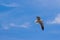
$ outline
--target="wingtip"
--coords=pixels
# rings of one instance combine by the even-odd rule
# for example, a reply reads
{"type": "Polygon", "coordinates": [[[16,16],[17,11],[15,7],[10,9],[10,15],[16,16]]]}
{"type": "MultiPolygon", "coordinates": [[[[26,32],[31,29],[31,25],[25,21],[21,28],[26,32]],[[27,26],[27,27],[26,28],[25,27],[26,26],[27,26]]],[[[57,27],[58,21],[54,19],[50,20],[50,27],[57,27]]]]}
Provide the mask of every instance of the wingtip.
{"type": "Polygon", "coordinates": [[[44,30],[45,29],[41,30],[44,31],[44,30]]]}
{"type": "Polygon", "coordinates": [[[44,31],[44,27],[42,27],[42,31],[44,31]]]}

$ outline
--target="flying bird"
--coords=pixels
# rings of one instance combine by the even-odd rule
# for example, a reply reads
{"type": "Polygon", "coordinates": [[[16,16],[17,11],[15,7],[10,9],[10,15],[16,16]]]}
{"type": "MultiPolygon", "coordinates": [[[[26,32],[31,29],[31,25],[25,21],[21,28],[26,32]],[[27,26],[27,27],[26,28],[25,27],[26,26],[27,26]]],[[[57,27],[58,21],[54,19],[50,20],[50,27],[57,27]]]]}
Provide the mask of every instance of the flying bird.
{"type": "Polygon", "coordinates": [[[36,23],[39,23],[40,24],[43,31],[44,31],[44,26],[42,21],[40,17],[38,15],[37,18],[36,23]]]}

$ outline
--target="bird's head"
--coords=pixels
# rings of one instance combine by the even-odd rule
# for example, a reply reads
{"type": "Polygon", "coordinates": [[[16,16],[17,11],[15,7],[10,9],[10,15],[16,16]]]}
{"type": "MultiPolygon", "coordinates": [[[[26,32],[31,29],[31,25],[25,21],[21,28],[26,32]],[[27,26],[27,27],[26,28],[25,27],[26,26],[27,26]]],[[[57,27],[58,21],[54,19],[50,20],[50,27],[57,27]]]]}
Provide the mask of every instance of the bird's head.
{"type": "Polygon", "coordinates": [[[38,15],[37,18],[38,19],[40,20],[41,19],[38,15]]]}

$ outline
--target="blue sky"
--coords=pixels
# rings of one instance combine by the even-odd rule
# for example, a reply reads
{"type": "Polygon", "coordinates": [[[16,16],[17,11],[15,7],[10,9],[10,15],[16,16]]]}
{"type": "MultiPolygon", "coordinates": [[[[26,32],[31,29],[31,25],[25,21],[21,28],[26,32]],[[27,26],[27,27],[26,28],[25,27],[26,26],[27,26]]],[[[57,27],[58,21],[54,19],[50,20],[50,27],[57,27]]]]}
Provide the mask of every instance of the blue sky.
{"type": "Polygon", "coordinates": [[[60,0],[0,0],[0,40],[60,40],[60,0]],[[36,17],[36,16],[40,16],[43,21],[45,29],[44,31],[41,30],[40,25],[39,25],[35,23],[36,17]]]}

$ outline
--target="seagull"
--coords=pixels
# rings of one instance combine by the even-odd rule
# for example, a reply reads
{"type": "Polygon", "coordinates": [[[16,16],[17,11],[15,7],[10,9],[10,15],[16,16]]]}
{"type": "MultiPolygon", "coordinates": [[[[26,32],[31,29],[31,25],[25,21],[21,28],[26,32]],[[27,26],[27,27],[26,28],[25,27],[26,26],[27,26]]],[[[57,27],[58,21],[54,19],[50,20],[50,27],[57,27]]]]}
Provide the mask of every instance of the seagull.
{"type": "Polygon", "coordinates": [[[40,17],[38,16],[37,15],[37,20],[35,22],[41,25],[41,28],[44,32],[44,26],[42,21],[40,17]]]}

